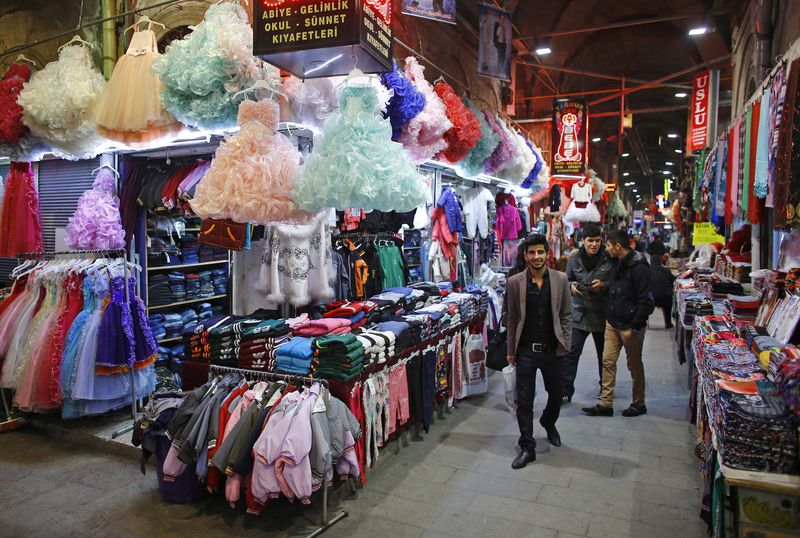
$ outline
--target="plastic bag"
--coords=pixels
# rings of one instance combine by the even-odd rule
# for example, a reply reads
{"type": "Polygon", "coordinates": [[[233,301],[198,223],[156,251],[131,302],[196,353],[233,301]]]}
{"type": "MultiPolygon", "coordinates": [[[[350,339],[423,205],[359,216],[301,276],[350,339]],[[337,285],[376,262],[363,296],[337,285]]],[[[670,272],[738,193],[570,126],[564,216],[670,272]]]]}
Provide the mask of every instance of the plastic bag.
{"type": "Polygon", "coordinates": [[[507,365],[502,371],[505,388],[505,400],[511,414],[516,414],[517,404],[516,381],[516,373],[514,365],[507,365]]]}

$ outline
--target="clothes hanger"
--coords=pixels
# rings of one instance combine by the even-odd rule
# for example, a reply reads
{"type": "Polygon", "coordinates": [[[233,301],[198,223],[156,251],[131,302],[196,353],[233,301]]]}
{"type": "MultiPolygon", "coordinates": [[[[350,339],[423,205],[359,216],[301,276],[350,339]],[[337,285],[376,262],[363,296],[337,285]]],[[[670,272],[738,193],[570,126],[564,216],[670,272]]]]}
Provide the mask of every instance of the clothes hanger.
{"type": "Polygon", "coordinates": [[[120,176],[119,172],[113,167],[108,164],[104,164],[99,167],[93,170],[91,173],[93,175],[104,168],[107,168],[113,172],[118,179],[120,176]]]}
{"type": "Polygon", "coordinates": [[[29,57],[22,53],[20,53],[17,57],[15,61],[16,62],[24,61],[30,64],[34,67],[38,67],[38,63],[33,59],[29,57]]]}
{"type": "Polygon", "coordinates": [[[68,42],[64,44],[59,47],[59,52],[66,47],[71,45],[74,43],[78,43],[82,45],[87,46],[91,49],[93,49],[93,44],[81,38],[80,35],[77,34],[71,38],[68,42]]]}
{"type": "Polygon", "coordinates": [[[236,99],[239,95],[246,94],[252,91],[263,89],[271,92],[270,99],[276,94],[288,99],[287,95],[280,91],[276,89],[265,80],[257,80],[253,85],[235,93],[232,97],[232,99],[236,99]]]}
{"type": "Polygon", "coordinates": [[[143,23],[153,24],[154,25],[159,26],[164,29],[166,29],[165,25],[159,22],[155,21],[151,19],[146,15],[142,15],[134,24],[125,29],[123,33],[127,33],[128,30],[133,29],[138,32],[138,26],[143,23]]]}

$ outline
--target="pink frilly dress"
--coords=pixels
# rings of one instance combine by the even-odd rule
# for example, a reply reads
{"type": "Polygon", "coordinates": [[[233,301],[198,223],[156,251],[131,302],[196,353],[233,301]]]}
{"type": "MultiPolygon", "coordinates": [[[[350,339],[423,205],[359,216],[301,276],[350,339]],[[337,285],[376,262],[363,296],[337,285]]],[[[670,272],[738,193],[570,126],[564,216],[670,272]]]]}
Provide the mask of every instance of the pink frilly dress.
{"type": "Polygon", "coordinates": [[[78,201],[77,209],[69,221],[66,229],[65,242],[71,249],[116,249],[125,247],[125,236],[121,221],[119,205],[119,200],[115,193],[115,174],[111,169],[103,167],[97,174],[91,190],[85,192],[78,201]]]}

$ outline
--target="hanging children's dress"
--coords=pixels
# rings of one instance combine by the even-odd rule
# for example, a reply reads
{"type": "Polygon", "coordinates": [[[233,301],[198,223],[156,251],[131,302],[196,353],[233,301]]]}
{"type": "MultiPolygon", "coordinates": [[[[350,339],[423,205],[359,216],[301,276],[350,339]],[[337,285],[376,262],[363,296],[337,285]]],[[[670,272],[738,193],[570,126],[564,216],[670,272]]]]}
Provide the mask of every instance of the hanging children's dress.
{"type": "Polygon", "coordinates": [[[403,128],[399,140],[408,151],[414,163],[423,163],[447,147],[448,144],[443,135],[453,126],[446,114],[445,105],[424,77],[424,67],[420,65],[414,57],[408,57],[405,62],[405,71],[407,78],[413,82],[426,101],[425,108],[403,128]]]}
{"type": "Polygon", "coordinates": [[[295,191],[295,198],[300,208],[311,212],[331,206],[337,209],[361,208],[403,212],[413,210],[428,199],[428,186],[411,161],[402,145],[391,141],[392,127],[389,121],[378,117],[377,113],[381,105],[377,89],[367,85],[351,85],[342,89],[339,112],[329,118],[319,139],[315,141],[314,150],[306,161],[295,191]]]}
{"type": "Polygon", "coordinates": [[[96,135],[96,123],[91,119],[96,106],[106,88],[106,81],[102,74],[94,67],[90,49],[81,45],[68,45],[60,50],[58,60],[47,64],[42,70],[34,73],[20,94],[18,101],[24,111],[22,121],[37,136],[47,142],[57,154],[68,159],[89,159],[103,151],[105,142],[96,135]]]}
{"type": "Polygon", "coordinates": [[[453,126],[444,134],[444,140],[447,144],[445,149],[435,157],[453,163],[458,162],[465,158],[480,140],[481,136],[481,124],[475,116],[467,107],[451,86],[440,80],[433,87],[445,106],[447,116],[453,126]]]}
{"type": "Polygon", "coordinates": [[[39,198],[34,182],[33,170],[30,163],[20,163],[12,162],[9,173],[6,178],[2,215],[0,222],[0,257],[15,257],[18,253],[42,251],[42,233],[39,215],[39,198]]]}
{"type": "Polygon", "coordinates": [[[152,70],[152,65],[159,57],[156,39],[151,23],[146,30],[135,30],[126,53],[118,60],[106,90],[97,107],[94,118],[98,126],[98,133],[107,138],[130,145],[143,144],[180,131],[180,124],[163,108],[160,97],[161,85],[158,77],[152,70]]]}
{"type": "Polygon", "coordinates": [[[80,197],[76,211],[70,219],[66,228],[65,241],[68,246],[73,249],[114,249],[125,248],[125,235],[122,226],[119,208],[119,200],[115,193],[115,172],[109,168],[103,167],[98,172],[93,183],[92,189],[86,192],[80,197]]]}
{"type": "Polygon", "coordinates": [[[276,132],[279,112],[277,103],[272,100],[244,101],[239,108],[238,117],[241,128],[237,134],[222,142],[208,170],[197,185],[194,196],[190,203],[193,211],[202,218],[230,219],[242,223],[251,222],[262,224],[307,221],[311,216],[307,213],[298,211],[292,196],[300,166],[300,155],[287,137],[276,132]]]}
{"type": "Polygon", "coordinates": [[[584,180],[581,180],[572,186],[570,197],[572,200],[564,217],[565,221],[592,222],[600,222],[600,215],[596,206],[593,202],[592,193],[592,186],[584,180]]]}

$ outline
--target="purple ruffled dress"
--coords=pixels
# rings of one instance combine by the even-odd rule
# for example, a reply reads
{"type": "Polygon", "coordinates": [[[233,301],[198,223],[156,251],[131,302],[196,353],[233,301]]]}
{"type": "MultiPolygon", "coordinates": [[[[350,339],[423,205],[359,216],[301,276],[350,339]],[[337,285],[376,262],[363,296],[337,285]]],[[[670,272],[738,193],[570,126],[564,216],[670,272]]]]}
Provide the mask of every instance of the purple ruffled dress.
{"type": "Polygon", "coordinates": [[[107,168],[102,168],[95,178],[92,189],[84,193],[79,200],[77,209],[69,221],[66,229],[65,240],[66,244],[72,249],[116,249],[125,247],[125,234],[122,226],[118,198],[115,194],[115,186],[116,178],[114,172],[107,168]]]}

